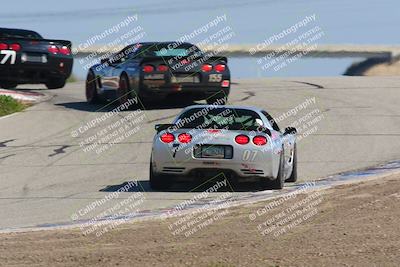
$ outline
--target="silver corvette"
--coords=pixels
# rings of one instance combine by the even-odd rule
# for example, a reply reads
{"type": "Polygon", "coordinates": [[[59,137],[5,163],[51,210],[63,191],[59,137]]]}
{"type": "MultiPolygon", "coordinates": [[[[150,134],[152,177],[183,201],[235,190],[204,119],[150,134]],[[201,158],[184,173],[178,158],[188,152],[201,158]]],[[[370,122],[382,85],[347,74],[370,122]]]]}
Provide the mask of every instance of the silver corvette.
{"type": "Polygon", "coordinates": [[[150,184],[152,188],[158,190],[167,188],[176,180],[189,180],[197,182],[202,182],[219,177],[228,179],[229,183],[236,186],[238,182],[247,181],[259,181],[263,187],[268,187],[274,189],[282,189],[285,181],[290,182],[295,182],[297,178],[296,129],[292,127],[288,127],[282,132],[272,117],[264,110],[252,107],[207,105],[194,105],[186,108],[176,117],[172,124],[159,124],[155,126],[157,132],[154,138],[150,162],[150,184]]]}

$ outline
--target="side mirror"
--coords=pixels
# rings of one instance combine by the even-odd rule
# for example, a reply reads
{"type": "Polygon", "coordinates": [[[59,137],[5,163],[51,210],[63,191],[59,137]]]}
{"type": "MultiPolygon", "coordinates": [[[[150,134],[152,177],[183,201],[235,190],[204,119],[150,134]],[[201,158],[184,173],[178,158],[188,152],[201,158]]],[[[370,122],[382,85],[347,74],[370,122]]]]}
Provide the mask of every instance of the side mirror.
{"type": "Polygon", "coordinates": [[[287,127],[286,129],[285,127],[284,135],[293,134],[293,135],[297,133],[297,129],[294,127],[287,127]]]}

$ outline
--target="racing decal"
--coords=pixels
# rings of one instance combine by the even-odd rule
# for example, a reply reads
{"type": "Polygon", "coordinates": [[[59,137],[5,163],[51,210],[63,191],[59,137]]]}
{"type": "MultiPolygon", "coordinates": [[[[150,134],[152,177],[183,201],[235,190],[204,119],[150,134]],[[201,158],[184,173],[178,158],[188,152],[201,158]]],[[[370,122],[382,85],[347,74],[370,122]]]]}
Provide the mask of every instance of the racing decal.
{"type": "Polygon", "coordinates": [[[247,149],[243,151],[242,160],[245,161],[252,161],[252,163],[255,159],[258,153],[258,151],[256,150],[251,150],[247,149]]]}
{"type": "Polygon", "coordinates": [[[221,82],[222,80],[222,74],[210,74],[209,77],[209,82],[221,82]]]}
{"type": "Polygon", "coordinates": [[[172,150],[173,152],[173,158],[177,157],[176,156],[177,151],[179,150],[180,144],[174,143],[173,146],[172,150]]]}
{"type": "Polygon", "coordinates": [[[15,64],[16,58],[16,51],[10,50],[2,50],[1,49],[0,54],[5,56],[3,58],[0,62],[0,64],[5,64],[8,60],[9,58],[10,60],[10,64],[15,64]]]}

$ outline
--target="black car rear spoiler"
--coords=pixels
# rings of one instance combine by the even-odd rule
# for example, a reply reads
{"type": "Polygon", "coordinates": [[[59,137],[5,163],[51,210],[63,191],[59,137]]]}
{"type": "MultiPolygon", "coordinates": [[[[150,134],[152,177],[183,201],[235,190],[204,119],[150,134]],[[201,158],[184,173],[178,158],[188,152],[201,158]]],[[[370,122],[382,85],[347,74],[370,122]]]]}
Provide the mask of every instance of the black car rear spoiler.
{"type": "Polygon", "coordinates": [[[214,57],[209,57],[207,61],[205,62],[217,62],[222,61],[226,63],[228,63],[228,61],[227,57],[223,56],[212,56],[214,57]]]}
{"type": "Polygon", "coordinates": [[[46,42],[60,44],[67,47],[71,48],[73,42],[65,40],[47,39],[33,39],[29,38],[11,37],[4,37],[0,36],[0,40],[4,40],[21,41],[27,41],[36,42],[34,41],[41,42],[46,42]]]}

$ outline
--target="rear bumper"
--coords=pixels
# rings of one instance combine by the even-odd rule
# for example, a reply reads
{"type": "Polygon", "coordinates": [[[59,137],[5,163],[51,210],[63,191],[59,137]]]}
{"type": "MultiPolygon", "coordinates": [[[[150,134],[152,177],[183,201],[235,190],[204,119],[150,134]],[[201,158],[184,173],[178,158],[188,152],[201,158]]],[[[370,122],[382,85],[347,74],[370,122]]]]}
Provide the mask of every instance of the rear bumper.
{"type": "Polygon", "coordinates": [[[197,180],[202,181],[206,181],[211,179],[224,178],[233,178],[239,181],[252,181],[261,178],[271,180],[276,179],[272,174],[272,169],[266,168],[266,166],[260,166],[260,169],[249,168],[248,164],[232,164],[231,166],[225,165],[225,166],[210,164],[209,166],[201,164],[186,164],[182,166],[171,164],[166,164],[158,173],[174,177],[176,180],[187,181],[197,180]]]}
{"type": "Polygon", "coordinates": [[[21,83],[43,83],[53,78],[60,78],[67,79],[70,75],[72,70],[73,60],[72,58],[68,58],[62,59],[63,58],[51,59],[51,61],[49,57],[49,62],[44,64],[42,63],[20,63],[13,65],[0,65],[0,80],[21,83]]]}
{"type": "MultiPolygon", "coordinates": [[[[192,98],[196,100],[202,100],[221,92],[228,97],[231,88],[220,87],[216,86],[197,86],[183,85],[178,89],[174,86],[170,85],[157,88],[140,88],[139,93],[140,98],[149,100],[160,99],[164,98],[168,96],[179,95],[183,95],[186,97],[192,98]]],[[[103,98],[108,99],[117,99],[117,90],[107,90],[101,89],[100,93],[103,98]]]]}
{"type": "Polygon", "coordinates": [[[250,180],[256,178],[260,178],[275,179],[279,165],[279,156],[269,150],[259,154],[256,161],[251,161],[251,162],[242,160],[242,154],[238,152],[234,154],[233,159],[217,159],[195,158],[190,153],[186,153],[186,151],[178,151],[175,156],[163,148],[162,150],[155,150],[152,156],[152,165],[156,173],[174,176],[182,180],[186,180],[201,179],[201,177],[209,179],[222,175],[226,177],[235,177],[239,180],[250,180]]]}
{"type": "Polygon", "coordinates": [[[142,97],[164,97],[170,95],[178,95],[180,94],[191,95],[198,98],[205,99],[210,96],[214,95],[219,92],[223,92],[228,97],[230,91],[230,87],[223,87],[219,84],[200,84],[202,83],[194,84],[168,84],[158,85],[152,84],[147,81],[142,83],[141,87],[139,92],[142,97]]]}
{"type": "Polygon", "coordinates": [[[228,70],[223,73],[217,73],[191,72],[193,73],[185,72],[174,72],[145,74],[141,73],[139,76],[139,94],[144,97],[155,97],[160,96],[160,97],[177,94],[189,94],[200,99],[204,99],[217,93],[222,91],[227,97],[230,91],[230,74],[228,70]],[[212,80],[210,75],[218,75],[218,79],[212,80]],[[191,81],[184,81],[186,80],[193,80],[191,81]]]}

